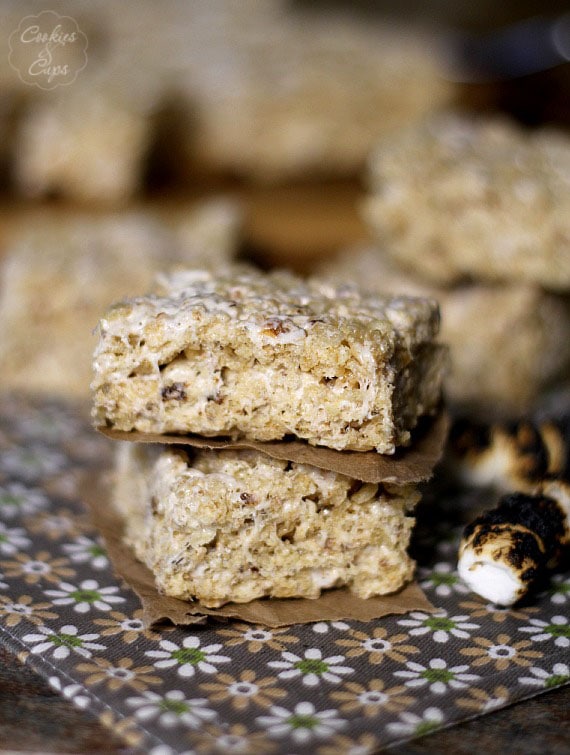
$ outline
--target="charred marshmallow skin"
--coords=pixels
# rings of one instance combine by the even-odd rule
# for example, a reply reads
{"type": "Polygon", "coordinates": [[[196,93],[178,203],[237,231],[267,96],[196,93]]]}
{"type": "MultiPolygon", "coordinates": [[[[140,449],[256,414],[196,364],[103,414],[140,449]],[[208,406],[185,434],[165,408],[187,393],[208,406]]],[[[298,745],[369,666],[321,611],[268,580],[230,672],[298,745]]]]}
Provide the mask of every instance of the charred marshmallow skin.
{"type": "Polygon", "coordinates": [[[546,569],[554,567],[570,541],[570,501],[568,485],[559,481],[539,484],[535,495],[515,493],[503,497],[497,508],[482,515],[465,529],[459,552],[458,571],[460,576],[472,590],[486,599],[501,605],[511,605],[523,597],[544,574],[546,569]]]}
{"type": "Polygon", "coordinates": [[[524,597],[549,570],[557,565],[570,542],[570,485],[562,476],[567,474],[567,443],[568,429],[563,423],[547,422],[535,425],[526,420],[510,425],[485,426],[467,422],[457,422],[449,436],[452,464],[450,470],[462,483],[496,488],[501,491],[519,490],[502,497],[496,509],[487,512],[466,527],[458,554],[458,573],[474,592],[497,604],[510,605],[524,597]]]}
{"type": "Polygon", "coordinates": [[[488,426],[467,421],[457,421],[452,429],[450,436],[450,448],[452,459],[452,474],[467,485],[494,487],[506,493],[515,490],[528,491],[534,489],[537,481],[548,475],[557,475],[562,471],[563,443],[561,435],[552,423],[536,425],[525,420],[511,424],[488,426]]]}

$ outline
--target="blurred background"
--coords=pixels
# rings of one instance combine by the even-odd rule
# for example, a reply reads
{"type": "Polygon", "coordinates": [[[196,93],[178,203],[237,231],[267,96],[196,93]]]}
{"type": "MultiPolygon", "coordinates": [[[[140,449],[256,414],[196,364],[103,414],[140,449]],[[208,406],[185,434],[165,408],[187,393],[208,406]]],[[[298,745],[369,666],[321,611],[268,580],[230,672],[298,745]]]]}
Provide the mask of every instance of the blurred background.
{"type": "MultiPolygon", "coordinates": [[[[356,248],[367,246],[369,255],[383,256],[377,233],[361,209],[364,198],[378,191],[370,178],[372,154],[434,114],[458,111],[474,118],[506,117],[521,132],[554,128],[566,135],[570,119],[570,28],[567,2],[463,2],[397,0],[213,0],[28,2],[0,0],[0,354],[4,363],[2,388],[82,396],[88,393],[92,329],[110,301],[147,290],[157,269],[175,264],[218,266],[238,257],[268,268],[284,265],[302,273],[320,272],[345,251],[342,279],[359,278],[356,248]],[[530,19],[535,21],[505,35],[503,31],[530,19]]],[[[519,324],[527,339],[513,346],[500,382],[481,391],[472,361],[460,366],[457,381],[471,374],[470,390],[450,389],[460,405],[512,414],[530,408],[551,387],[565,384],[570,356],[563,347],[570,322],[565,286],[526,280],[523,289],[503,288],[514,281],[494,279],[481,294],[454,281],[440,291],[405,276],[393,279],[396,287],[443,297],[458,341],[465,318],[492,318],[509,293],[493,346],[477,357],[482,376],[519,324]],[[530,353],[545,356],[531,371],[527,364],[530,353]],[[515,390],[515,370],[527,389],[515,390]]],[[[558,179],[567,202],[569,177],[558,179]]],[[[375,288],[374,274],[368,267],[365,276],[375,288]]],[[[561,230],[564,254],[570,242],[561,230]]]]}

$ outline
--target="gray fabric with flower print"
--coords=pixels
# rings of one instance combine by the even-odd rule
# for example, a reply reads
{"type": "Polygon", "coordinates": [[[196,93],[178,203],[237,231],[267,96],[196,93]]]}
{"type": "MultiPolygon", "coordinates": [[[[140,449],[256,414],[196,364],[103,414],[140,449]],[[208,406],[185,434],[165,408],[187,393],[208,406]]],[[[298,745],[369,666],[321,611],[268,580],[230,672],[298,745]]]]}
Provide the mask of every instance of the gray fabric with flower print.
{"type": "Polygon", "coordinates": [[[52,687],[80,708],[90,710],[129,743],[155,755],[175,753],[280,753],[313,751],[318,755],[337,755],[357,745],[365,753],[394,742],[410,739],[570,682],[570,574],[557,574],[531,607],[499,609],[470,594],[454,572],[454,556],[462,527],[461,514],[471,515],[461,496],[429,502],[429,526],[422,527],[421,510],[415,545],[421,585],[438,610],[435,614],[416,612],[366,623],[342,621],[273,629],[232,622],[187,629],[167,627],[158,631],[144,630],[136,595],[116,577],[75,489],[76,471],[109,462],[108,442],[95,434],[77,410],[57,403],[0,397],[0,428],[3,452],[0,458],[0,640],[47,679],[52,687]]]}

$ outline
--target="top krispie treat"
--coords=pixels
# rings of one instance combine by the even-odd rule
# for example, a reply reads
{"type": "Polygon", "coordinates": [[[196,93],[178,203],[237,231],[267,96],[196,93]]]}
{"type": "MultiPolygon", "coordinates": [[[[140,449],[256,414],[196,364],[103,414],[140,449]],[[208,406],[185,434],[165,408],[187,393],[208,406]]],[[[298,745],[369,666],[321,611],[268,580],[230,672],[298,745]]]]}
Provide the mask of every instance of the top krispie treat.
{"type": "Polygon", "coordinates": [[[124,301],[114,306],[100,322],[98,345],[94,354],[94,421],[120,430],[162,433],[194,433],[269,441],[292,435],[312,443],[337,449],[372,450],[388,454],[409,441],[410,431],[421,415],[436,411],[446,359],[446,349],[435,342],[439,327],[439,310],[435,300],[404,297],[391,298],[365,294],[352,287],[336,287],[314,280],[307,282],[282,271],[267,275],[245,268],[228,268],[217,276],[202,270],[183,271],[162,278],[156,294],[124,301]]]}
{"type": "Polygon", "coordinates": [[[369,163],[371,193],[363,207],[367,219],[386,251],[400,263],[433,282],[447,284],[469,277],[536,283],[553,290],[570,290],[570,139],[566,134],[545,128],[530,132],[499,117],[475,117],[451,113],[438,115],[379,144],[369,163]]]}

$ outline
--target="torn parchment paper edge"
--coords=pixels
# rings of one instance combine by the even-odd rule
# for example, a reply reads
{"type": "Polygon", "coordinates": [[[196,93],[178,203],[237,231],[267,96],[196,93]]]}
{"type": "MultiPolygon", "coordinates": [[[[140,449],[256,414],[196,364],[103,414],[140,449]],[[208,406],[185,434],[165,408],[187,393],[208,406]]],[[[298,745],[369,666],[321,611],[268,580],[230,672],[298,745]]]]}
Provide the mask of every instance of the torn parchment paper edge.
{"type": "Polygon", "coordinates": [[[359,481],[370,483],[413,484],[428,480],[443,454],[449,428],[449,417],[443,410],[434,418],[425,418],[412,434],[412,444],[408,447],[398,449],[394,455],[382,455],[375,452],[339,451],[327,448],[312,446],[302,441],[258,442],[244,439],[236,441],[192,435],[177,435],[119,431],[112,428],[98,427],[99,431],[111,439],[124,441],[184,445],[200,448],[223,450],[245,449],[258,451],[276,459],[309,465],[348,476],[359,481]]]}

